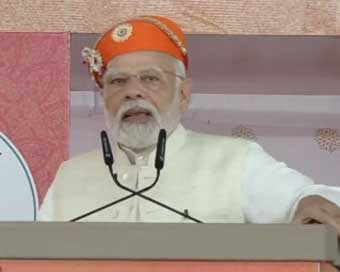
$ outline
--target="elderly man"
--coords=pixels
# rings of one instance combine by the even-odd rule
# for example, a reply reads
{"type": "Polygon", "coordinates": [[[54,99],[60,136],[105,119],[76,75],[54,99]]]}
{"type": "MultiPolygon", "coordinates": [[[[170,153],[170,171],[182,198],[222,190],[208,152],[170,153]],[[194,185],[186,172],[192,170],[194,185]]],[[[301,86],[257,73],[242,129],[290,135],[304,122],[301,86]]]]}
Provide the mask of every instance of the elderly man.
{"type": "MultiPolygon", "coordinates": [[[[268,155],[258,144],[245,140],[219,136],[206,135],[187,130],[180,124],[181,115],[188,107],[191,95],[191,81],[186,75],[188,68],[187,44],[181,29],[169,19],[155,16],[145,16],[119,24],[105,33],[99,40],[94,49],[84,48],[83,56],[89,67],[90,73],[101,89],[104,101],[107,124],[114,147],[115,164],[114,169],[123,185],[135,190],[143,188],[151,184],[157,174],[153,165],[158,134],[161,128],[166,129],[168,136],[164,168],[157,186],[143,194],[180,210],[186,210],[188,214],[205,222],[242,222],[265,223],[291,222],[302,223],[319,222],[333,225],[340,235],[340,189],[321,185],[314,185],[311,180],[268,155]]],[[[70,160],[62,164],[41,208],[41,220],[67,221],[112,201],[131,194],[114,185],[109,172],[103,161],[101,151],[97,150],[70,160]]],[[[90,221],[163,222],[188,222],[187,218],[171,212],[140,197],[133,197],[125,201],[94,214],[84,219],[90,221]]]]}

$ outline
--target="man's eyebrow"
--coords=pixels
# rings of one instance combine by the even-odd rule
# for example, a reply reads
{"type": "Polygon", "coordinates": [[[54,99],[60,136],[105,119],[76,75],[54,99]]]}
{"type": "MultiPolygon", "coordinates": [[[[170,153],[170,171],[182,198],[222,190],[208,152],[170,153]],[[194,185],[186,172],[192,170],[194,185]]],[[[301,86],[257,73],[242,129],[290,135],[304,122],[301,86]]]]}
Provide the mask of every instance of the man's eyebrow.
{"type": "MultiPolygon", "coordinates": [[[[112,68],[109,68],[105,73],[103,79],[106,80],[107,78],[119,75],[123,75],[128,74],[130,73],[128,71],[120,70],[112,68]]],[[[148,65],[136,70],[135,72],[141,72],[156,71],[161,73],[164,69],[156,65],[148,65]]]]}
{"type": "Polygon", "coordinates": [[[104,75],[103,79],[106,80],[107,78],[115,76],[124,74],[124,72],[122,71],[114,70],[110,69],[112,70],[107,70],[104,75]]]}

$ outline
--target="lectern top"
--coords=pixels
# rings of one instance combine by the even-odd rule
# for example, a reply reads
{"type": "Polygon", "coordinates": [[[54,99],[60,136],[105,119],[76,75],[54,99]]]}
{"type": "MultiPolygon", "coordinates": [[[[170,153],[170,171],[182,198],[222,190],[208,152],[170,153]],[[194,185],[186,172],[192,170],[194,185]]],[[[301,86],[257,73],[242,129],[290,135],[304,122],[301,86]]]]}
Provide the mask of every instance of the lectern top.
{"type": "Polygon", "coordinates": [[[0,223],[0,259],[119,259],[142,260],[284,260],[329,261],[340,266],[340,258],[337,235],[334,227],[323,225],[253,224],[189,224],[167,223],[69,223],[53,222],[28,223],[0,223]]]}

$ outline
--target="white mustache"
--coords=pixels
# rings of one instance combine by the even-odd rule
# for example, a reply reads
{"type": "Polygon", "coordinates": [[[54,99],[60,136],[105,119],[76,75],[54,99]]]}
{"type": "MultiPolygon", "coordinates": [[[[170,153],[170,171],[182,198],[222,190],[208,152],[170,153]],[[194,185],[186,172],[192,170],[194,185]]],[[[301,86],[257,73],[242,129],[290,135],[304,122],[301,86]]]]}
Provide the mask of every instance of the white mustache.
{"type": "Polygon", "coordinates": [[[123,118],[126,113],[131,110],[140,110],[150,112],[152,117],[154,117],[159,124],[161,121],[160,115],[157,109],[150,103],[144,100],[134,100],[132,101],[128,101],[123,104],[122,105],[119,109],[116,115],[116,120],[120,122],[123,118]]]}

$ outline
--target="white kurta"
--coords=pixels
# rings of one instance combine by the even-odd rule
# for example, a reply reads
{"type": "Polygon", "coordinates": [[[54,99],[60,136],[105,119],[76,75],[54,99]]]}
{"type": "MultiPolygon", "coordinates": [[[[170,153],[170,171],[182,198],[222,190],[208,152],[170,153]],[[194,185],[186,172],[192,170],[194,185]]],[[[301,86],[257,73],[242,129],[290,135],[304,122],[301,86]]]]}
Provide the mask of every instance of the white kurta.
{"type": "MultiPolygon", "coordinates": [[[[298,201],[305,196],[316,194],[321,195],[340,206],[340,189],[323,185],[313,185],[312,180],[296,171],[289,168],[283,163],[275,160],[269,155],[256,143],[242,139],[202,134],[186,130],[180,124],[167,141],[165,163],[158,184],[144,194],[157,200],[182,211],[187,209],[190,215],[206,222],[245,223],[243,222],[268,223],[289,222],[293,214],[298,201]]],[[[48,192],[40,211],[40,220],[68,221],[82,214],[130,194],[115,185],[103,160],[101,151],[97,150],[70,160],[62,164],[53,183],[48,192]]],[[[90,216],[81,221],[159,222],[191,222],[183,217],[138,197],[134,197],[126,201],[90,216]]],[[[136,157],[136,164],[131,164],[125,152],[118,148],[114,153],[115,158],[114,169],[121,183],[135,190],[143,188],[151,184],[156,176],[154,165],[155,152],[151,153],[146,160],[146,164],[138,163],[144,159],[136,157]]]]}

